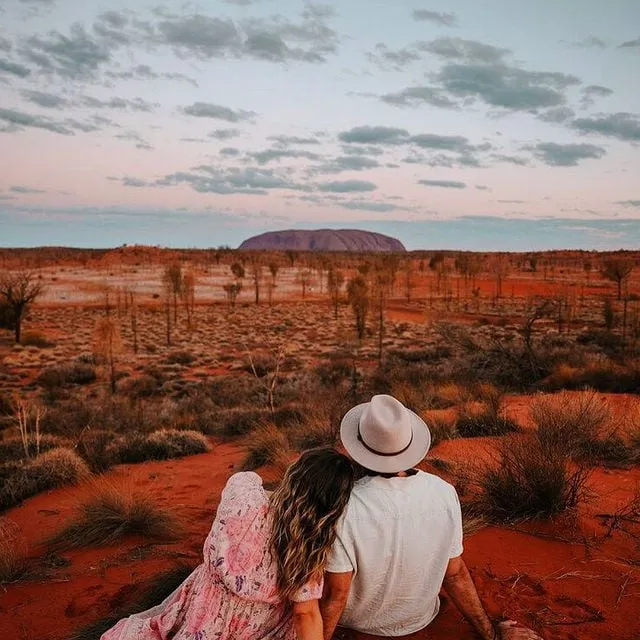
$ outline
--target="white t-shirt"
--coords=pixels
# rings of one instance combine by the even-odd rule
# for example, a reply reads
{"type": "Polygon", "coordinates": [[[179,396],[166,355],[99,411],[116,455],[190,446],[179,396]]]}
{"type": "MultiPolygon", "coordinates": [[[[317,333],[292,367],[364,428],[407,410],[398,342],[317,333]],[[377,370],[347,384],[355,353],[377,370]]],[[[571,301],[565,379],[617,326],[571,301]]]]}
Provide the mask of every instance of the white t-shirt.
{"type": "Polygon", "coordinates": [[[376,635],[395,636],[410,634],[426,627],[439,611],[439,593],[449,560],[462,554],[462,524],[460,504],[454,487],[436,476],[419,471],[414,475],[403,477],[366,477],[356,482],[348,504],[337,528],[337,538],[329,555],[326,571],[334,573],[353,572],[352,585],[345,610],[340,621],[340,626],[376,635]]]}

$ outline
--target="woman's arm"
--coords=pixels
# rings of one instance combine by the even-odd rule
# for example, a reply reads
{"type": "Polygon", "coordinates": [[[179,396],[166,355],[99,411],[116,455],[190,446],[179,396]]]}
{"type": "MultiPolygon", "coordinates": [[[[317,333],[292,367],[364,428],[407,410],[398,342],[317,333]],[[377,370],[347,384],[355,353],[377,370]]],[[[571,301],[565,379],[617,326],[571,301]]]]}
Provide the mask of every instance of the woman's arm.
{"type": "Polygon", "coordinates": [[[304,602],[293,602],[293,616],[297,640],[323,640],[323,627],[318,600],[312,600],[304,602]]]}

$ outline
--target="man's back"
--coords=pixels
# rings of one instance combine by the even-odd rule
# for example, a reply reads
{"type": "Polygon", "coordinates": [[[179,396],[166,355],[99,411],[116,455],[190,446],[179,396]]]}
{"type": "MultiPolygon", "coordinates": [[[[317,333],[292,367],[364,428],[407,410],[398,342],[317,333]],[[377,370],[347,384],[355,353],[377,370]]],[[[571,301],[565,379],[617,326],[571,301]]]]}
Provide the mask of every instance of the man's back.
{"type": "Polygon", "coordinates": [[[439,611],[438,595],[449,560],[462,554],[462,527],[459,502],[454,488],[436,476],[419,471],[411,476],[386,478],[378,476],[366,477],[356,483],[348,506],[338,528],[338,535],[327,565],[327,572],[337,573],[354,572],[348,601],[340,623],[350,628],[378,635],[396,636],[412,633],[427,626],[439,611]]]}

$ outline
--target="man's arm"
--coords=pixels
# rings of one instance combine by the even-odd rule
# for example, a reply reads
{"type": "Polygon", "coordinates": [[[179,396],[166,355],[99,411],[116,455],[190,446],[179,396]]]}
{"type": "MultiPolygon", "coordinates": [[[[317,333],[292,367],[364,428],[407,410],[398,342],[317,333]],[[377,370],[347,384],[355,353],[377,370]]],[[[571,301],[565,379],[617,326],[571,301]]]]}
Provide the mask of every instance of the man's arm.
{"type": "Polygon", "coordinates": [[[490,620],[482,604],[466,565],[461,556],[449,560],[443,583],[443,588],[463,615],[481,637],[485,640],[497,640],[500,636],[490,620]]]}
{"type": "Polygon", "coordinates": [[[323,598],[320,602],[320,611],[322,616],[324,640],[331,640],[338,623],[346,605],[352,579],[353,571],[341,573],[325,573],[323,598]]]}
{"type": "Polygon", "coordinates": [[[323,625],[318,603],[317,599],[304,602],[293,602],[293,617],[297,640],[323,640],[323,625]]]}
{"type": "Polygon", "coordinates": [[[540,636],[530,629],[521,627],[512,621],[501,622],[495,628],[490,620],[481,602],[474,584],[464,561],[461,556],[450,559],[445,575],[443,586],[446,592],[463,615],[481,637],[485,640],[543,640],[540,636]]]}

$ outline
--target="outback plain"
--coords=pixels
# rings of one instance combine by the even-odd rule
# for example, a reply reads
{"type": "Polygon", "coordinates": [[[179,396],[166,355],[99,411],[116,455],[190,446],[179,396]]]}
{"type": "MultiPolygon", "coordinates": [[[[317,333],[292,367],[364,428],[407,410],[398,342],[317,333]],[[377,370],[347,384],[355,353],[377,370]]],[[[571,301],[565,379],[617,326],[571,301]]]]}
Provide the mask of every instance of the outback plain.
{"type": "MultiPolygon", "coordinates": [[[[630,639],[640,637],[640,265],[640,253],[550,252],[523,254],[420,252],[377,254],[165,249],[126,245],[115,250],[0,250],[0,457],[0,637],[24,640],[95,639],[118,618],[161,601],[197,564],[225,482],[238,469],[256,469],[271,486],[301,449],[336,442],[340,418],[350,407],[376,393],[390,393],[425,418],[432,431],[433,445],[422,467],[456,485],[465,517],[465,557],[489,613],[526,623],[548,640],[630,639]]],[[[441,613],[429,630],[430,640],[466,640],[475,635],[445,598],[441,613]]]]}

